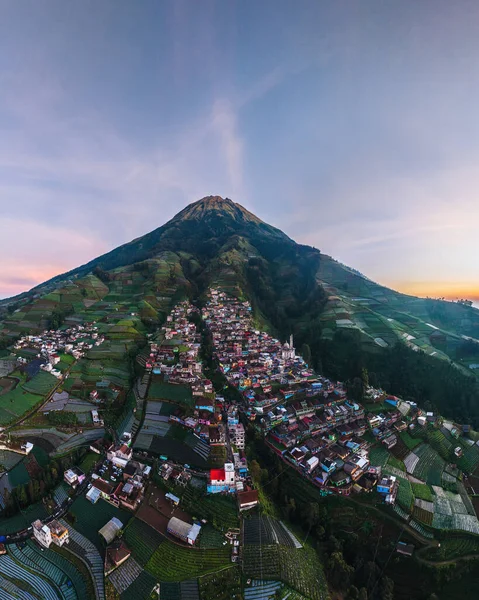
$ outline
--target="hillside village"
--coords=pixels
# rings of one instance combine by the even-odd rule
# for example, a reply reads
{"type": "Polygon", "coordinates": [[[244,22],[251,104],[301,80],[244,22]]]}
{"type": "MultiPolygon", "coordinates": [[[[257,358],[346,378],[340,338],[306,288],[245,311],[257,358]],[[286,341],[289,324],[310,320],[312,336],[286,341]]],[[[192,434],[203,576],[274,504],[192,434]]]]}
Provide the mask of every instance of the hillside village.
{"type": "MultiPolygon", "coordinates": [[[[78,375],[69,374],[110,344],[94,321],[20,337],[12,348],[10,369],[23,369],[35,382],[42,373],[55,376],[61,386],[44,388],[50,400],[41,406],[38,415],[84,411],[90,416],[53,434],[68,436],[59,448],[87,445],[88,454],[80,463],[67,466],[47,512],[42,508],[26,529],[0,537],[8,549],[29,540],[24,550],[13,550],[18,567],[37,551],[30,537],[47,553],[62,547],[88,562],[97,594],[103,598],[105,582],[120,594],[143,583],[146,596],[154,589],[162,596],[168,589],[168,577],[180,578],[183,567],[199,552],[205,562],[184,571],[192,574],[237,565],[251,574],[251,583],[245,588],[245,598],[268,597],[283,585],[262,582],[257,570],[257,542],[267,538],[271,553],[288,549],[290,563],[305,547],[283,521],[261,516],[265,497],[256,474],[251,472],[247,441],[254,435],[302,481],[323,496],[352,496],[387,511],[424,540],[433,540],[436,531],[448,530],[479,535],[473,484],[468,478],[479,465],[479,443],[471,438],[472,430],[366,384],[361,402],[354,400],[347,385],[316,373],[295,348],[293,336],[283,342],[256,326],[251,304],[212,287],[201,309],[186,299],[175,304],[137,359],[139,371],[129,412],[108,431],[110,402],[126,397],[113,375],[88,376],[81,399],[78,375]],[[205,361],[205,338],[211,338],[213,355],[205,361]],[[211,364],[224,383],[211,375],[211,364]]],[[[5,433],[2,438],[2,451],[28,457],[30,470],[42,452],[34,442],[5,433]]],[[[307,578],[295,584],[312,598],[323,599],[324,580],[319,581],[316,593],[306,586],[307,578]]],[[[398,545],[397,552],[408,557],[415,552],[415,544],[398,545]]],[[[284,564],[274,577],[292,578],[284,564]]]]}

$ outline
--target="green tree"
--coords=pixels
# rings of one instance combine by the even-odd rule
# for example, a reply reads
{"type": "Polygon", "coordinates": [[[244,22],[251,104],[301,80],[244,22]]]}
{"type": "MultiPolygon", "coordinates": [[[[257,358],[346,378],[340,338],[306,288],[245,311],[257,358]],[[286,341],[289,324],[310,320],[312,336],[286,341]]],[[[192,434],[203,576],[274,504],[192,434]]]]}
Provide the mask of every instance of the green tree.
{"type": "Polygon", "coordinates": [[[394,583],[389,577],[385,576],[381,578],[379,586],[379,594],[380,600],[394,600],[394,583]]]}
{"type": "Polygon", "coordinates": [[[365,587],[361,587],[363,588],[360,588],[359,593],[358,600],[368,600],[368,593],[366,588],[365,587]]]}
{"type": "Polygon", "coordinates": [[[349,587],[351,579],[354,573],[354,568],[347,563],[344,558],[342,552],[334,552],[330,557],[328,564],[328,573],[330,581],[333,587],[338,590],[345,590],[349,587]]]}
{"type": "Polygon", "coordinates": [[[311,364],[311,351],[310,346],[306,343],[304,343],[301,348],[301,354],[306,363],[309,365],[311,364]]]}

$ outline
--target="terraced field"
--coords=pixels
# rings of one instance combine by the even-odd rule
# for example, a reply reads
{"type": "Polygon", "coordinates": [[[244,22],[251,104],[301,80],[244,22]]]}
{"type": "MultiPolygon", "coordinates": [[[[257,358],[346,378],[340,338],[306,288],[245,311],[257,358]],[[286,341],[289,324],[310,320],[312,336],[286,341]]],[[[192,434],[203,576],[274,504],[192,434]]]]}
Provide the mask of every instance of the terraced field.
{"type": "Polygon", "coordinates": [[[230,568],[222,570],[218,572],[203,576],[198,579],[199,588],[199,592],[201,600],[209,600],[214,597],[217,600],[231,600],[236,597],[240,597],[241,591],[241,574],[240,567],[236,566],[231,566],[230,568]]]}
{"type": "Polygon", "coordinates": [[[240,526],[239,523],[236,504],[233,499],[225,496],[214,495],[206,496],[201,494],[197,494],[189,487],[187,487],[181,499],[184,510],[199,518],[206,519],[209,523],[223,531],[240,526]]]}
{"type": "Polygon", "coordinates": [[[442,476],[446,463],[431,446],[425,444],[416,449],[415,455],[419,456],[419,460],[414,468],[413,475],[417,478],[427,482],[430,485],[441,486],[442,476]]]}
{"type": "Polygon", "coordinates": [[[191,578],[218,571],[222,568],[231,564],[230,557],[231,551],[229,547],[225,547],[220,549],[197,549],[180,546],[165,539],[160,545],[154,553],[146,565],[145,569],[159,581],[180,581],[191,578]]]}
{"type": "Polygon", "coordinates": [[[371,465],[384,467],[386,464],[390,455],[389,453],[382,445],[376,444],[370,450],[369,456],[371,465]]]}
{"type": "Polygon", "coordinates": [[[441,541],[441,548],[434,547],[428,548],[421,552],[421,557],[433,561],[452,560],[464,556],[474,554],[479,554],[479,538],[469,537],[450,537],[441,541]]]}
{"type": "Polygon", "coordinates": [[[282,581],[295,590],[312,600],[323,600],[328,598],[328,590],[322,566],[315,551],[311,548],[293,549],[277,544],[268,546],[252,545],[244,545],[243,562],[244,573],[248,578],[257,579],[269,579],[282,581]]]}
{"type": "Polygon", "coordinates": [[[184,385],[163,383],[159,377],[154,376],[148,392],[148,398],[152,400],[164,400],[173,403],[186,406],[191,408],[195,405],[190,387],[184,385]]]}
{"type": "Polygon", "coordinates": [[[129,523],[124,532],[124,537],[128,546],[132,551],[133,555],[140,565],[143,566],[149,561],[154,552],[164,539],[162,535],[144,522],[134,517],[129,523]]]}

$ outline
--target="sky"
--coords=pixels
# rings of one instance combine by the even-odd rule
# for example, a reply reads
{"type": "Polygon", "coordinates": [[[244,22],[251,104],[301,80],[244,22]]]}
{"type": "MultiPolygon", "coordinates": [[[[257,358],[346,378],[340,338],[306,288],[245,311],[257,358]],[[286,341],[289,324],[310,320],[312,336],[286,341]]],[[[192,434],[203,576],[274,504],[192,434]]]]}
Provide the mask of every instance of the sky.
{"type": "Polygon", "coordinates": [[[232,198],[300,243],[309,244],[366,274],[369,278],[398,290],[419,295],[479,298],[479,262],[477,255],[479,168],[479,2],[462,0],[404,0],[398,2],[303,0],[174,0],[82,0],[0,0],[0,298],[14,295],[162,225],[189,203],[210,194],[232,198]]]}

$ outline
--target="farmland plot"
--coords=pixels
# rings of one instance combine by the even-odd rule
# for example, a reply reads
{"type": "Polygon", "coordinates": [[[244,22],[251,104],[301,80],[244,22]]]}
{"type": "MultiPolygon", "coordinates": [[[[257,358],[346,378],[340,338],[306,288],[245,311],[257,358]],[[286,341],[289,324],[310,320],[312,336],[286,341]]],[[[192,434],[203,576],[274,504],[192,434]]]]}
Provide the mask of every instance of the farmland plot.
{"type": "Polygon", "coordinates": [[[439,486],[442,480],[442,475],[446,463],[431,446],[426,445],[420,456],[419,461],[414,468],[413,475],[418,478],[424,480],[429,484],[439,486]]]}
{"type": "Polygon", "coordinates": [[[432,525],[436,528],[441,529],[463,530],[472,533],[479,534],[479,522],[476,516],[469,515],[460,495],[456,494],[434,487],[436,494],[434,502],[434,516],[432,525]]]}
{"type": "Polygon", "coordinates": [[[162,535],[143,521],[137,518],[133,518],[125,529],[124,536],[128,547],[132,549],[133,555],[138,563],[143,566],[148,562],[156,549],[164,539],[162,535]]]}

